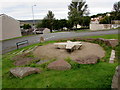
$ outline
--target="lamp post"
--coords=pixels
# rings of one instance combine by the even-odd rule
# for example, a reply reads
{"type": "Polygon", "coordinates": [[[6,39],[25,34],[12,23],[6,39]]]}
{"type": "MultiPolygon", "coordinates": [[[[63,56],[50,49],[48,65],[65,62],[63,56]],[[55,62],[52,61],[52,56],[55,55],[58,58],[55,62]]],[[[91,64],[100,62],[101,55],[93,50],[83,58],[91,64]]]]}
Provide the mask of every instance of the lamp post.
{"type": "Polygon", "coordinates": [[[32,11],[33,21],[33,30],[35,27],[34,28],[35,23],[34,16],[34,12],[33,7],[37,5],[33,5],[32,7],[32,11]]]}
{"type": "Polygon", "coordinates": [[[110,16],[112,16],[108,13],[105,15],[108,16],[108,24],[112,23],[110,21],[110,16]]]}

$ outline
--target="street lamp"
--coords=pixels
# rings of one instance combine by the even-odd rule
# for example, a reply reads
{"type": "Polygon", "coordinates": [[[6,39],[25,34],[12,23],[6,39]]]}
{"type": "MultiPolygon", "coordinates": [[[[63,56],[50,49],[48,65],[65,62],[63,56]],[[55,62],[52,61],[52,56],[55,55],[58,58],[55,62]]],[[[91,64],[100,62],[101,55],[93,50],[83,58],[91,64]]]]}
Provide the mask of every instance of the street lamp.
{"type": "Polygon", "coordinates": [[[33,21],[33,28],[36,28],[34,27],[35,23],[34,16],[34,12],[33,7],[37,5],[33,5],[32,7],[32,11],[33,21]]]}
{"type": "Polygon", "coordinates": [[[110,13],[107,13],[106,16],[108,16],[108,24],[110,24],[110,15],[111,17],[110,13]]]}

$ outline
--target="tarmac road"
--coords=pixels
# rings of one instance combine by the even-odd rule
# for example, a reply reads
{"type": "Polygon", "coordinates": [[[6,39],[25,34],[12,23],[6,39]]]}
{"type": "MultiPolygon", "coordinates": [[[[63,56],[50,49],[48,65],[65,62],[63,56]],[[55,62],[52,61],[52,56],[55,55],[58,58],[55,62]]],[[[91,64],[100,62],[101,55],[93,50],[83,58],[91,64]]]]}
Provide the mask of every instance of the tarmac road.
{"type": "Polygon", "coordinates": [[[118,34],[118,30],[110,30],[108,31],[102,31],[88,32],[78,32],[80,33],[76,32],[63,32],[55,33],[43,34],[31,36],[19,38],[18,39],[14,39],[0,42],[0,45],[2,45],[2,48],[0,50],[0,54],[3,54],[13,50],[17,49],[16,44],[18,42],[25,41],[23,40],[28,40],[30,46],[30,44],[32,44],[40,42],[40,38],[41,36],[44,37],[45,41],[55,40],[59,39],[68,38],[80,37],[87,36],[95,36],[99,35],[114,34],[118,34]]]}

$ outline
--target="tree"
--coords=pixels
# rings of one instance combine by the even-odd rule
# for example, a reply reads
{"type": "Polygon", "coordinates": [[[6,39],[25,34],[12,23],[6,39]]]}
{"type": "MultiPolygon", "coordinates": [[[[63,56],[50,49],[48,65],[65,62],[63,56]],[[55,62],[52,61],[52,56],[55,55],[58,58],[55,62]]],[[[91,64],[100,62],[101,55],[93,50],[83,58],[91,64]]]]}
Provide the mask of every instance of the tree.
{"type": "Polygon", "coordinates": [[[113,7],[115,11],[116,12],[120,12],[120,1],[115,3],[114,3],[113,7]]]}
{"type": "Polygon", "coordinates": [[[82,2],[77,1],[75,2],[71,1],[73,2],[68,6],[68,8],[70,11],[68,13],[69,16],[68,17],[71,22],[73,22],[73,23],[77,28],[77,23],[78,25],[81,21],[80,20],[82,19],[80,18],[84,16],[82,15],[88,15],[89,13],[88,9],[87,11],[88,7],[88,6],[85,1],[80,1],[82,2]]]}
{"type": "Polygon", "coordinates": [[[82,21],[81,25],[84,26],[89,26],[91,18],[88,16],[84,16],[83,15],[82,19],[81,23],[82,21]]]}
{"type": "Polygon", "coordinates": [[[53,29],[58,30],[59,29],[63,29],[63,27],[65,27],[69,28],[73,27],[70,22],[71,21],[69,21],[65,19],[59,19],[61,20],[56,19],[58,20],[54,20],[53,29]]]}
{"type": "Polygon", "coordinates": [[[42,22],[41,24],[40,22],[36,24],[36,28],[42,28],[42,22]]]}
{"type": "Polygon", "coordinates": [[[31,25],[29,24],[25,24],[21,27],[24,29],[30,29],[31,27],[31,25]]]}
{"type": "Polygon", "coordinates": [[[46,19],[50,19],[48,20],[56,19],[54,17],[54,13],[53,15],[52,11],[48,11],[48,13],[46,17],[44,18],[46,19]]]}
{"type": "Polygon", "coordinates": [[[48,13],[46,17],[42,20],[42,23],[41,27],[45,27],[46,29],[46,27],[50,29],[50,32],[52,32],[54,20],[55,20],[54,15],[52,12],[53,11],[48,11],[48,13]]]}
{"type": "Polygon", "coordinates": [[[114,11],[114,14],[115,18],[113,19],[118,20],[120,20],[120,1],[115,3],[114,3],[113,7],[114,11]]]}
{"type": "Polygon", "coordinates": [[[62,28],[67,26],[67,20],[65,19],[61,19],[60,21],[59,19],[59,23],[61,30],[62,28]]]}
{"type": "Polygon", "coordinates": [[[67,26],[66,27],[70,29],[73,27],[73,22],[72,22],[69,20],[67,20],[67,26]]]}
{"type": "Polygon", "coordinates": [[[111,24],[111,17],[109,16],[105,16],[104,18],[100,20],[100,24],[111,24]]]}

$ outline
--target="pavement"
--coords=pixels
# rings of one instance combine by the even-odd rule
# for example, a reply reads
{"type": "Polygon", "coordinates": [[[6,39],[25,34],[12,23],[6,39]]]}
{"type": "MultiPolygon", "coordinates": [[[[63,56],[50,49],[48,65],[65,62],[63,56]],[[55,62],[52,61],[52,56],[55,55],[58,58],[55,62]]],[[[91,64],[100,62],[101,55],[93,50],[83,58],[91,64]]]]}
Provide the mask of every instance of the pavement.
{"type": "MultiPolygon", "coordinates": [[[[40,38],[41,36],[44,37],[45,41],[55,40],[67,38],[84,37],[82,36],[96,36],[101,35],[114,34],[118,34],[118,30],[110,30],[108,31],[102,31],[88,32],[62,32],[56,33],[42,34],[36,35],[25,37],[14,39],[0,42],[0,46],[1,44],[2,48],[0,48],[0,54],[3,54],[13,50],[17,49],[16,43],[19,42],[26,40],[28,40],[30,46],[32,44],[39,43],[40,42],[40,38]]],[[[25,45],[21,46],[24,47],[24,46],[25,45]]]]}

